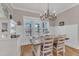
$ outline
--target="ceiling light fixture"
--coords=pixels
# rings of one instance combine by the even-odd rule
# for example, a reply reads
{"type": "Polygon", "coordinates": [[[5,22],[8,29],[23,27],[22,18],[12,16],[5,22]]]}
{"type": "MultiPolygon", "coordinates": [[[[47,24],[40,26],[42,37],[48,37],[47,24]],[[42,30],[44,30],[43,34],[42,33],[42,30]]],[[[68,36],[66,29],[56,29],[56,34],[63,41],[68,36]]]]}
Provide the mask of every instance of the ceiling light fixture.
{"type": "Polygon", "coordinates": [[[57,19],[56,11],[54,9],[53,13],[51,12],[49,6],[50,8],[49,4],[48,2],[47,6],[47,10],[44,12],[46,13],[40,14],[40,18],[43,20],[48,19],[49,20],[53,20],[57,19]]]}

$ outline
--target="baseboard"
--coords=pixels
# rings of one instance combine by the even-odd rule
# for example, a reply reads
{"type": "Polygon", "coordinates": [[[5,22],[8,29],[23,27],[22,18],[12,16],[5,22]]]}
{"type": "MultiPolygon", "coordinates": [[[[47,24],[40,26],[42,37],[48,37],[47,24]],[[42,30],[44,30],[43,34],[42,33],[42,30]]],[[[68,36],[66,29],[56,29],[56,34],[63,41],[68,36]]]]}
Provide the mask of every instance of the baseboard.
{"type": "Polygon", "coordinates": [[[73,47],[66,45],[66,47],[67,47],[78,53],[79,53],[79,49],[77,49],[73,47]]]}
{"type": "Polygon", "coordinates": [[[77,49],[79,50],[79,47],[72,46],[65,44],[67,46],[72,48],[77,49]]]}

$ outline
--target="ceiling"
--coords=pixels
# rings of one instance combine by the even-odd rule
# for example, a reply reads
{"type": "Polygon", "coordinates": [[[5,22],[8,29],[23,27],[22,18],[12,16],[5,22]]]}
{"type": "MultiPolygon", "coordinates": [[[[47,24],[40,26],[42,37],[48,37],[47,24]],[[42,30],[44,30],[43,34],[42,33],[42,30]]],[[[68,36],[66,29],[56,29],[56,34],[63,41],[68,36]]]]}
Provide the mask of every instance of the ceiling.
{"type": "MultiPolygon", "coordinates": [[[[24,11],[28,11],[36,13],[41,13],[46,11],[47,7],[48,4],[46,3],[14,3],[10,5],[15,9],[19,9],[24,11]]],[[[53,12],[55,10],[57,14],[58,14],[73,7],[77,5],[77,3],[49,3],[49,7],[51,12],[53,12]]]]}

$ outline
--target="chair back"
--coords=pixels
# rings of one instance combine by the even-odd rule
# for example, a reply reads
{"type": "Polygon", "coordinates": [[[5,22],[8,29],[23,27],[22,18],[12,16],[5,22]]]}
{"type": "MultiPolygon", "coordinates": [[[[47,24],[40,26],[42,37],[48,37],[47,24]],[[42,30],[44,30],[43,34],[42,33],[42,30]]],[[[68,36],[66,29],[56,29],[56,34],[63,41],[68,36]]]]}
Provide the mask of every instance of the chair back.
{"type": "Polygon", "coordinates": [[[54,54],[56,54],[57,56],[61,56],[65,55],[65,36],[63,35],[56,37],[54,41],[54,52],[53,50],[54,54]]]}
{"type": "Polygon", "coordinates": [[[42,56],[52,56],[53,54],[53,40],[54,40],[52,36],[48,35],[50,36],[45,36],[44,40],[43,38],[42,50],[42,56]]]}

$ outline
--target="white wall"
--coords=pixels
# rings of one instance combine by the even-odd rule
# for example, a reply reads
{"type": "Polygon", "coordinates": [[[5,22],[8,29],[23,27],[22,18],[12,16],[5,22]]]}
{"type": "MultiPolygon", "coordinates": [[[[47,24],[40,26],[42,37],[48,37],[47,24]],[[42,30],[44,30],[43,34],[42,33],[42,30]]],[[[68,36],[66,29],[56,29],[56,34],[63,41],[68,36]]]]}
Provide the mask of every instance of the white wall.
{"type": "Polygon", "coordinates": [[[16,40],[0,40],[0,56],[16,56],[17,54],[17,44],[16,46],[17,42],[16,40]]]}
{"type": "Polygon", "coordinates": [[[66,26],[55,26],[55,36],[66,34],[66,26]]]}
{"type": "Polygon", "coordinates": [[[74,48],[75,48],[79,49],[79,44],[78,31],[78,25],[76,24],[74,25],[70,25],[66,26],[66,34],[68,38],[70,38],[67,42],[66,40],[66,45],[68,45],[74,48]]]}
{"type": "Polygon", "coordinates": [[[73,24],[75,25],[70,25],[60,26],[56,26],[53,28],[52,26],[52,30],[55,30],[50,32],[53,33],[54,33],[55,36],[62,35],[66,34],[66,37],[71,39],[65,41],[65,44],[74,48],[79,49],[79,43],[78,30],[78,26],[79,28],[78,24],[73,24]]]}

